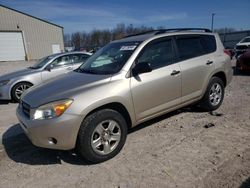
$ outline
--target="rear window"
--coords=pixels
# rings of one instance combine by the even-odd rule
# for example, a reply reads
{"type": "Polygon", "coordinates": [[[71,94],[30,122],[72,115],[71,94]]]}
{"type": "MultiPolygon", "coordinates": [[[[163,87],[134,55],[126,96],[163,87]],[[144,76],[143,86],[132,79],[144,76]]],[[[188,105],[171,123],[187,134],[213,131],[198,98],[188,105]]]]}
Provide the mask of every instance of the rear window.
{"type": "Polygon", "coordinates": [[[178,36],[176,40],[176,43],[178,48],[179,56],[181,60],[184,60],[197,57],[202,55],[211,53],[215,51],[216,51],[216,44],[215,37],[211,35],[192,35],[190,36],[186,35],[182,36],[178,36]]]}
{"type": "Polygon", "coordinates": [[[216,41],[214,36],[210,35],[202,35],[201,37],[201,41],[202,45],[204,48],[206,53],[211,53],[215,51],[216,51],[216,41]]]}

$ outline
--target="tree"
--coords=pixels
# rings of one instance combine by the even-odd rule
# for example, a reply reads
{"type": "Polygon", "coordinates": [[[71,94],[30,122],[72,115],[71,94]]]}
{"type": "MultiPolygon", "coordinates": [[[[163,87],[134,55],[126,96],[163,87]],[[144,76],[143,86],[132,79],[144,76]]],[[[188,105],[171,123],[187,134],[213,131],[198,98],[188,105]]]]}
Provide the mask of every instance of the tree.
{"type": "Polygon", "coordinates": [[[70,34],[64,34],[64,43],[65,47],[71,47],[72,46],[71,42],[71,38],[70,34]]]}
{"type": "Polygon", "coordinates": [[[124,28],[126,28],[125,24],[121,23],[119,24],[117,24],[116,28],[113,29],[113,35],[112,39],[115,40],[123,38],[126,34],[126,29],[124,28]]]}
{"type": "Polygon", "coordinates": [[[215,29],[214,32],[219,33],[228,33],[238,31],[234,28],[228,27],[223,28],[215,29]]]}
{"type": "MultiPolygon", "coordinates": [[[[155,29],[151,27],[147,27],[143,25],[139,27],[136,27],[131,24],[126,26],[124,23],[118,23],[115,28],[111,30],[107,29],[101,30],[95,29],[90,32],[83,32],[85,31],[72,33],[71,35],[67,34],[64,35],[64,38],[65,46],[74,46],[76,50],[77,49],[83,48],[87,49],[96,47],[100,47],[105,45],[111,41],[123,38],[124,36],[136,34],[148,31],[155,29]]],[[[161,25],[159,28],[163,28],[161,25]]]]}
{"type": "Polygon", "coordinates": [[[100,35],[100,45],[103,46],[111,41],[112,35],[110,31],[111,30],[103,30],[100,35]]]}
{"type": "Polygon", "coordinates": [[[72,43],[72,45],[76,48],[74,49],[78,49],[82,46],[80,46],[81,42],[81,37],[80,32],[75,32],[77,33],[73,33],[71,37],[72,43]]]}

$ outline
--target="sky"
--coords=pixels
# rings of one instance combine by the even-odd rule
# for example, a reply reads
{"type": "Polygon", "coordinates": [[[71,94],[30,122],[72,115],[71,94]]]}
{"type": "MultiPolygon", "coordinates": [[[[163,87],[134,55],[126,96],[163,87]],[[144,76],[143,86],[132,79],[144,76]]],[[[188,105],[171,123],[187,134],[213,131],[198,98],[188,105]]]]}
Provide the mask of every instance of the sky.
{"type": "Polygon", "coordinates": [[[166,28],[193,27],[200,27],[211,28],[211,14],[215,12],[214,23],[214,28],[220,28],[231,27],[240,30],[250,29],[250,0],[182,0],[174,0],[170,1],[164,0],[145,0],[141,1],[137,0],[87,0],[89,1],[81,0],[0,0],[0,4],[4,5],[59,25],[64,27],[64,33],[70,33],[80,31],[84,31],[88,32],[94,29],[113,29],[118,23],[132,24],[135,26],[151,26],[155,28],[162,26],[166,28]]]}

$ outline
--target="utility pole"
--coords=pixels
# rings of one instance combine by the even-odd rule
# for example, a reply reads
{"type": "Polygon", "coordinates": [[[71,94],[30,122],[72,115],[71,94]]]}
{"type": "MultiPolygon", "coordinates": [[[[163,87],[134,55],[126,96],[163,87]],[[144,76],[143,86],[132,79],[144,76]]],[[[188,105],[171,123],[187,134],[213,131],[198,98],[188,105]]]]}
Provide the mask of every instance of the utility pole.
{"type": "Polygon", "coordinates": [[[212,13],[212,17],[211,30],[213,33],[214,25],[214,19],[215,13],[212,13]]]}

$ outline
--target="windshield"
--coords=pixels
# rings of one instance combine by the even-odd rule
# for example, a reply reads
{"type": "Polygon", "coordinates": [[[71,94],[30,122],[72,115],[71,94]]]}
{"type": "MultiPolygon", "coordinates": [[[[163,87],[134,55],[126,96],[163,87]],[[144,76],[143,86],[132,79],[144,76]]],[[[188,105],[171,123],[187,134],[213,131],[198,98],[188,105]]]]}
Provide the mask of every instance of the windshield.
{"type": "Polygon", "coordinates": [[[246,38],[242,40],[241,43],[243,43],[250,42],[250,38],[246,38]]]}
{"type": "Polygon", "coordinates": [[[42,58],[39,60],[32,66],[30,68],[34,69],[38,69],[43,67],[43,66],[47,64],[47,62],[53,58],[52,56],[48,56],[43,58],[42,58]]]}
{"type": "Polygon", "coordinates": [[[116,43],[110,43],[101,49],[91,57],[89,58],[85,64],[81,65],[77,71],[80,72],[92,74],[113,74],[119,72],[132,54],[138,46],[140,42],[118,42],[116,43]]]}

